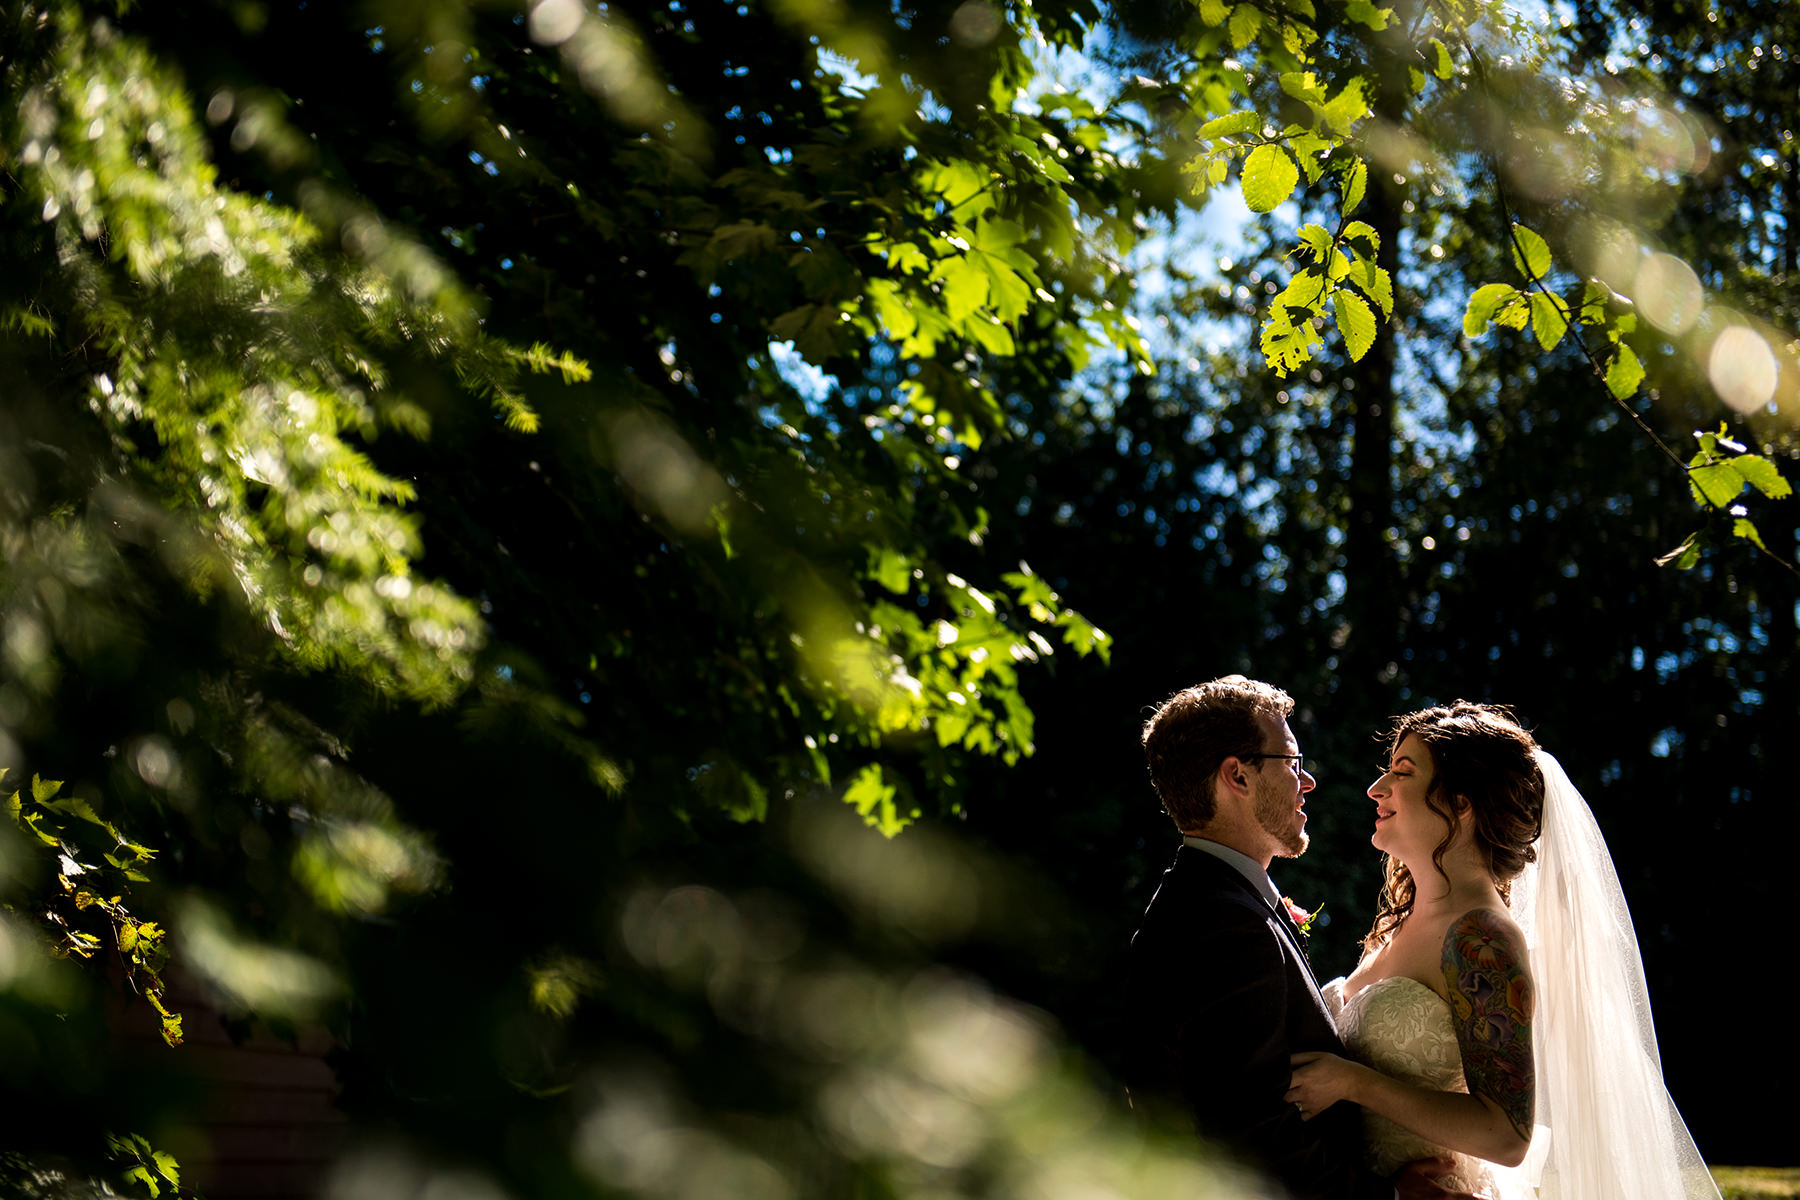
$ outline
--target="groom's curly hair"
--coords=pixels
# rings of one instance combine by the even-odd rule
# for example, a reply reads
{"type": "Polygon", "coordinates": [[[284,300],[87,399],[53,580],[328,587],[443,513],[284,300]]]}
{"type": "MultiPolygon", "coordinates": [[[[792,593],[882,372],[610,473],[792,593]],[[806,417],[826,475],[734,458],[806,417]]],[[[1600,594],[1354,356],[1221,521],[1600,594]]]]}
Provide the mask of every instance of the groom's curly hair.
{"type": "Polygon", "coordinates": [[[1211,779],[1226,757],[1255,755],[1263,750],[1262,717],[1284,721],[1294,710],[1294,700],[1282,689],[1239,675],[1229,675],[1180,691],[1157,706],[1143,727],[1142,738],[1152,783],[1166,813],[1183,833],[1197,832],[1212,820],[1215,810],[1211,779]]]}
{"type": "MultiPolygon", "coordinates": [[[[1430,808],[1444,818],[1449,828],[1431,855],[1434,867],[1442,874],[1442,859],[1453,838],[1455,813],[1466,811],[1470,814],[1476,848],[1503,898],[1510,901],[1510,884],[1536,856],[1534,845],[1542,831],[1545,782],[1536,759],[1537,743],[1506,706],[1459,701],[1396,717],[1386,737],[1390,758],[1408,736],[1417,736],[1431,755],[1435,775],[1424,799],[1430,808]]],[[[1390,855],[1385,858],[1385,880],[1374,925],[1362,943],[1367,951],[1382,945],[1414,907],[1416,885],[1409,868],[1390,855]]]]}

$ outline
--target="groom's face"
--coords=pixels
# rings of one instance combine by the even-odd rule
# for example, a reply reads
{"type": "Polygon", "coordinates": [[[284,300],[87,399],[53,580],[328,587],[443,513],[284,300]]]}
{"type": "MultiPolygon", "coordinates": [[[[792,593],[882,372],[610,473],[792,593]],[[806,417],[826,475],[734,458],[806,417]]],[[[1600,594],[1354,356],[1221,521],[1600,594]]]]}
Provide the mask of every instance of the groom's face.
{"type": "MultiPolygon", "coordinates": [[[[1273,843],[1273,857],[1299,857],[1307,848],[1309,841],[1305,828],[1307,818],[1304,812],[1305,794],[1315,786],[1314,778],[1289,759],[1270,758],[1261,760],[1254,770],[1255,798],[1254,815],[1259,826],[1273,843]]],[[[1264,718],[1264,753],[1298,755],[1298,744],[1285,720],[1264,718]]]]}

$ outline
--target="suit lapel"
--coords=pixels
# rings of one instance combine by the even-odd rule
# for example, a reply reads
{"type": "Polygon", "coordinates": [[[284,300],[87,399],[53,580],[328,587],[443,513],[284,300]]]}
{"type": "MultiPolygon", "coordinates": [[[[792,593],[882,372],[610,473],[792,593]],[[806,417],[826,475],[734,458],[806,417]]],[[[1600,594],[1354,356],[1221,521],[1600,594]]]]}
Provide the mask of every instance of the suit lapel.
{"type": "MultiPolygon", "coordinates": [[[[1254,900],[1257,907],[1265,913],[1282,932],[1296,962],[1316,994],[1318,987],[1298,931],[1290,917],[1271,906],[1262,892],[1231,865],[1203,851],[1184,845],[1178,850],[1178,862],[1183,858],[1191,858],[1221,879],[1228,880],[1254,900]]],[[[1325,1005],[1320,998],[1321,1009],[1325,1005]]]]}

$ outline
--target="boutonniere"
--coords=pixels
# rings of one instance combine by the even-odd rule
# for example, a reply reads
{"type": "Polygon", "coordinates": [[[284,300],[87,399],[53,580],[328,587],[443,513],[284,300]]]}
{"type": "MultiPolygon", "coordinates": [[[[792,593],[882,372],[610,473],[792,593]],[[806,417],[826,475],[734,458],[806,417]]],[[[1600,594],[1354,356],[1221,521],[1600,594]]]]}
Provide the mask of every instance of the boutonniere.
{"type": "Polygon", "coordinates": [[[1309,936],[1312,925],[1324,908],[1323,904],[1310,912],[1287,896],[1282,896],[1281,900],[1289,916],[1303,937],[1309,936]]]}

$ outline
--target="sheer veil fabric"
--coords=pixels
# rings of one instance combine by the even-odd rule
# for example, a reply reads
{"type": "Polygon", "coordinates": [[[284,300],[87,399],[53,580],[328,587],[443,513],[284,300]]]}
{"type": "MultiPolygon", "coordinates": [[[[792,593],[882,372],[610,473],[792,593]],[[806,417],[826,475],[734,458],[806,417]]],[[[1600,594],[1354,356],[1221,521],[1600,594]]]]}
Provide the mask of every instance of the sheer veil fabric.
{"type": "Polygon", "coordinates": [[[1546,784],[1543,831],[1537,846],[1538,859],[1512,884],[1511,911],[1524,933],[1537,996],[1533,1029],[1536,1079],[1536,1128],[1525,1164],[1495,1172],[1502,1197],[1549,1200],[1718,1200],[1719,1194],[1664,1084],[1637,938],[1613,862],[1591,811],[1555,758],[1540,750],[1536,756],[1546,784]]]}

